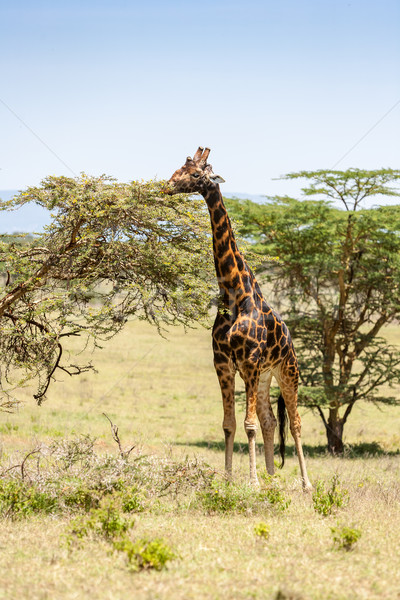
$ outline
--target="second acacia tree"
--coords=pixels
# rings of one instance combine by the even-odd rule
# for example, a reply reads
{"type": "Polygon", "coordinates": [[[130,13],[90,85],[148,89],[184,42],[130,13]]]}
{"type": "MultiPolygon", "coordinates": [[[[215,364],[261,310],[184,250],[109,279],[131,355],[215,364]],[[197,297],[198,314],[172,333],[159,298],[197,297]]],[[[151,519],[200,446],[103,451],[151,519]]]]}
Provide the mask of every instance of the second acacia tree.
{"type": "Polygon", "coordinates": [[[390,404],[400,404],[398,397],[389,390],[400,382],[400,355],[398,347],[388,341],[384,328],[391,323],[397,323],[400,316],[400,205],[370,206],[388,196],[394,198],[400,194],[396,184],[400,178],[400,171],[385,169],[370,171],[351,169],[347,171],[321,171],[292,173],[286,179],[305,178],[309,184],[302,190],[306,198],[302,201],[286,197],[276,197],[263,204],[236,200],[230,201],[232,211],[241,222],[240,233],[251,239],[257,251],[274,259],[266,262],[266,276],[273,285],[275,301],[280,301],[287,321],[294,336],[301,374],[300,401],[318,412],[326,429],[328,449],[334,454],[343,453],[343,430],[355,403],[362,400],[390,404]]]}

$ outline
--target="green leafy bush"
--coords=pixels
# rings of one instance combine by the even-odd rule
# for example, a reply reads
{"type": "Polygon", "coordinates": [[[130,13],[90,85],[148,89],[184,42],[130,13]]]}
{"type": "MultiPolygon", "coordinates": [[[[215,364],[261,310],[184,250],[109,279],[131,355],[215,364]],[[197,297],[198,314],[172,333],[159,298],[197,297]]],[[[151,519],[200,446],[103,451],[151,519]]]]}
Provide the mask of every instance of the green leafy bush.
{"type": "Polygon", "coordinates": [[[162,539],[141,539],[134,541],[128,537],[128,532],[134,525],[133,519],[127,517],[124,512],[123,502],[120,495],[113,496],[103,499],[99,508],[91,509],[86,515],[82,515],[74,519],[66,536],[66,542],[70,548],[75,541],[80,541],[89,536],[99,537],[110,543],[115,551],[123,552],[126,556],[130,567],[133,571],[148,569],[162,570],[168,561],[177,556],[162,539]]]}
{"type": "Polygon", "coordinates": [[[338,508],[345,506],[348,501],[348,490],[344,489],[341,489],[339,480],[337,475],[334,475],[331,480],[331,486],[326,490],[323,481],[318,481],[314,492],[312,496],[314,510],[324,516],[330,515],[338,508]]]}
{"type": "Polygon", "coordinates": [[[162,570],[168,561],[177,558],[177,556],[163,539],[158,539],[151,540],[145,539],[140,539],[134,542],[126,536],[113,542],[113,548],[118,551],[125,553],[127,557],[129,565],[132,570],[137,571],[148,569],[162,570]]]}
{"type": "Polygon", "coordinates": [[[342,549],[348,551],[352,549],[361,536],[361,530],[352,527],[342,526],[335,527],[331,527],[331,531],[333,535],[333,540],[334,544],[337,549],[342,549]]]}
{"type": "Polygon", "coordinates": [[[23,480],[0,480],[0,514],[4,517],[16,518],[29,516],[35,513],[43,513],[48,514],[57,510],[58,508],[56,499],[47,493],[41,491],[35,486],[25,484],[23,480]]]}
{"type": "Polygon", "coordinates": [[[284,492],[279,486],[279,482],[277,478],[264,473],[263,478],[266,486],[260,493],[260,495],[264,495],[269,504],[272,505],[275,510],[280,512],[285,511],[289,507],[291,503],[291,499],[286,496],[284,492]]]}
{"type": "Polygon", "coordinates": [[[230,482],[214,480],[205,490],[198,493],[198,498],[201,506],[209,513],[217,512],[222,513],[228,512],[251,513],[257,513],[272,509],[278,511],[283,511],[287,509],[291,502],[291,500],[285,496],[284,492],[280,489],[276,480],[268,481],[268,487],[260,490],[256,490],[247,484],[243,485],[238,485],[230,482]]]}
{"type": "Polygon", "coordinates": [[[62,490],[60,490],[60,499],[62,499],[63,503],[67,508],[75,510],[83,510],[86,512],[99,506],[101,495],[98,490],[89,487],[81,481],[78,480],[72,484],[63,485],[62,490]]]}
{"type": "Polygon", "coordinates": [[[239,486],[232,483],[223,481],[213,481],[209,488],[199,493],[199,498],[201,506],[209,513],[215,512],[224,513],[233,511],[238,512],[244,512],[249,505],[250,499],[255,491],[248,486],[239,486]]]}
{"type": "Polygon", "coordinates": [[[128,513],[138,513],[144,511],[144,503],[138,492],[135,487],[129,487],[120,492],[121,502],[121,508],[123,512],[128,513]]]}
{"type": "Polygon", "coordinates": [[[260,522],[254,527],[254,531],[257,536],[261,538],[266,540],[269,539],[270,533],[270,526],[264,522],[260,522]]]}
{"type": "Polygon", "coordinates": [[[77,517],[72,521],[67,539],[70,544],[74,538],[81,539],[91,534],[97,535],[109,540],[119,537],[127,532],[134,525],[134,521],[124,516],[121,512],[120,503],[113,498],[108,498],[103,500],[99,508],[92,509],[85,515],[77,517]]]}

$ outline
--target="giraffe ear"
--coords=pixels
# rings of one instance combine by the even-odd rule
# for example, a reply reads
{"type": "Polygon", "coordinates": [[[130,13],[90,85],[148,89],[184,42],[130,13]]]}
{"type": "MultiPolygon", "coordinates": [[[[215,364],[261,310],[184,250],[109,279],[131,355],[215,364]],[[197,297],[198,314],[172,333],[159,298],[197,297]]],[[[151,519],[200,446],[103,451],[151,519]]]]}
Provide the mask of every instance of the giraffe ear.
{"type": "Polygon", "coordinates": [[[219,183],[217,184],[224,183],[225,183],[225,181],[221,176],[213,174],[210,174],[210,179],[215,183],[219,183]]]}

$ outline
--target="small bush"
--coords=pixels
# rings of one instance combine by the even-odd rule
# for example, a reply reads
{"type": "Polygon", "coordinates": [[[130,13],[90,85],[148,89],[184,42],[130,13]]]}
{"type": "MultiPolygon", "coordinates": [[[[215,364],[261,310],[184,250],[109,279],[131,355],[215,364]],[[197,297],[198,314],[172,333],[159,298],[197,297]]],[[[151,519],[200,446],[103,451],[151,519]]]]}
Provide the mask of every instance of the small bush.
{"type": "Polygon", "coordinates": [[[113,542],[113,548],[118,551],[125,553],[127,557],[129,565],[132,570],[137,571],[148,569],[162,570],[168,561],[178,557],[162,539],[157,539],[151,540],[145,539],[141,539],[134,542],[125,536],[121,539],[113,542]]]}
{"type": "Polygon", "coordinates": [[[252,513],[256,513],[273,509],[279,511],[283,511],[287,509],[291,501],[278,486],[278,482],[275,480],[268,482],[269,487],[261,490],[256,490],[247,484],[243,485],[238,485],[231,482],[221,481],[214,480],[205,491],[199,492],[198,496],[201,506],[209,513],[216,512],[223,513],[227,512],[252,513]]]}
{"type": "Polygon", "coordinates": [[[261,522],[255,526],[254,531],[257,536],[261,538],[266,540],[269,539],[270,533],[270,526],[268,525],[264,522],[261,522]]]}
{"type": "Polygon", "coordinates": [[[312,496],[314,510],[324,516],[331,515],[335,509],[345,506],[348,501],[348,490],[340,488],[340,483],[337,475],[334,475],[331,480],[331,486],[326,490],[323,482],[319,481],[317,482],[315,490],[312,496]]]}
{"type": "Polygon", "coordinates": [[[335,527],[331,527],[331,531],[333,535],[333,541],[336,548],[345,550],[350,551],[361,536],[361,530],[355,528],[344,526],[339,526],[335,527]]]}
{"type": "Polygon", "coordinates": [[[92,509],[98,507],[101,499],[101,494],[98,490],[92,489],[82,482],[78,480],[72,484],[68,482],[61,487],[60,494],[60,499],[66,508],[73,510],[83,510],[87,512],[92,509]]]}
{"type": "Polygon", "coordinates": [[[21,517],[27,517],[36,513],[43,513],[48,514],[57,510],[57,499],[46,493],[38,490],[36,486],[28,485],[21,480],[0,480],[0,514],[4,517],[16,518],[21,517]]]}
{"type": "Polygon", "coordinates": [[[264,490],[260,493],[264,495],[269,504],[273,506],[275,510],[280,511],[285,511],[289,507],[291,503],[291,499],[286,497],[285,493],[277,487],[273,486],[264,490]]]}
{"type": "Polygon", "coordinates": [[[145,507],[142,500],[137,492],[135,488],[129,488],[121,492],[121,507],[123,512],[128,513],[136,513],[143,512],[145,507]]]}
{"type": "Polygon", "coordinates": [[[248,486],[238,486],[230,482],[222,481],[214,481],[207,490],[203,491],[198,494],[201,506],[209,513],[216,512],[220,513],[233,512],[245,512],[249,505],[250,497],[254,494],[254,490],[248,486]]]}
{"type": "Polygon", "coordinates": [[[134,521],[121,514],[120,505],[114,498],[108,498],[103,500],[99,508],[91,509],[87,515],[77,517],[72,522],[66,539],[69,544],[75,539],[81,539],[92,534],[97,535],[109,540],[122,536],[134,525],[134,521]]]}
{"type": "MultiPolygon", "coordinates": [[[[162,539],[149,540],[144,538],[133,542],[127,534],[134,524],[133,520],[126,517],[124,513],[124,506],[122,496],[117,494],[112,497],[107,497],[102,500],[99,508],[91,509],[87,514],[74,519],[65,538],[69,547],[76,541],[92,535],[103,539],[110,544],[115,551],[123,552],[127,557],[130,568],[135,571],[150,569],[162,570],[169,560],[176,558],[175,554],[162,539]]],[[[134,500],[135,509],[137,506],[134,500]]]]}

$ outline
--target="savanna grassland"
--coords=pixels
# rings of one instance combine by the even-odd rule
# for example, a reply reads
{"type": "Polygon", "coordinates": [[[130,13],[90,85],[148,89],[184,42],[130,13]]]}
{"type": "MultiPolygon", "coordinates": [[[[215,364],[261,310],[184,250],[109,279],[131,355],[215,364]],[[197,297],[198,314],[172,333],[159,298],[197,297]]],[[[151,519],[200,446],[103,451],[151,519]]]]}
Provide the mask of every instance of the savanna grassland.
{"type": "MultiPolygon", "coordinates": [[[[26,391],[26,401],[15,414],[0,414],[1,445],[0,532],[0,598],[9,599],[180,599],[347,599],[400,598],[399,540],[400,536],[400,454],[399,409],[356,405],[344,432],[348,450],[344,459],[325,455],[326,438],[321,419],[303,410],[303,439],[310,478],[317,491],[313,494],[303,494],[291,438],[286,465],[273,479],[262,476],[260,492],[247,486],[248,466],[247,445],[243,427],[244,407],[239,397],[237,407],[238,428],[234,456],[234,484],[228,486],[223,479],[222,409],[218,383],[213,369],[209,330],[171,330],[164,340],[148,324],[135,320],[94,356],[98,374],[88,374],[53,384],[47,402],[38,408],[26,391]],[[122,457],[103,412],[116,425],[123,452],[133,448],[128,457],[122,457]],[[143,539],[154,543],[146,548],[153,556],[145,556],[143,539]]],[[[261,444],[258,457],[259,476],[265,471],[261,444]]],[[[386,334],[395,343],[398,331],[391,329],[386,334]]],[[[238,391],[244,389],[238,378],[238,391]]]]}

